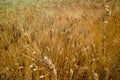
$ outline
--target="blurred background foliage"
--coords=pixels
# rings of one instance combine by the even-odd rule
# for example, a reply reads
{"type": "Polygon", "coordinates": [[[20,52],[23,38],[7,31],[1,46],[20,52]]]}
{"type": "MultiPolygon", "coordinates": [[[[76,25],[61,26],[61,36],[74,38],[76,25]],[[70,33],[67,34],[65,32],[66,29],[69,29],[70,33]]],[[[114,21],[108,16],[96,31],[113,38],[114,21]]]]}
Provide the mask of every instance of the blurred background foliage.
{"type": "Polygon", "coordinates": [[[99,3],[106,4],[111,6],[112,11],[117,11],[118,12],[119,11],[120,13],[120,0],[0,0],[0,24],[3,18],[4,18],[5,14],[10,15],[8,14],[12,12],[13,13],[16,11],[24,9],[30,6],[40,4],[38,5],[43,5],[44,3],[51,2],[59,2],[63,1],[70,2],[68,1],[72,2],[77,1],[85,4],[90,3],[96,3],[94,4],[99,3]]]}

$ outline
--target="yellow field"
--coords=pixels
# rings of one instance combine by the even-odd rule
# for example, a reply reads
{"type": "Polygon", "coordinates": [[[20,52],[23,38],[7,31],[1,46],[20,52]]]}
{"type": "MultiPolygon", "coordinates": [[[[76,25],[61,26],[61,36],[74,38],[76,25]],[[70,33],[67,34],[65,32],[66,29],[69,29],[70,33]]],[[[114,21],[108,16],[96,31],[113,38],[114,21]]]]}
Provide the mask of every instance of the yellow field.
{"type": "Polygon", "coordinates": [[[95,2],[91,3],[81,3],[78,1],[62,1],[60,2],[48,2],[41,5],[38,4],[29,6],[23,9],[18,8],[14,11],[4,11],[4,14],[1,14],[0,29],[0,80],[120,80],[120,11],[120,7],[115,8],[112,3],[104,3],[100,2],[100,3],[95,2]]]}

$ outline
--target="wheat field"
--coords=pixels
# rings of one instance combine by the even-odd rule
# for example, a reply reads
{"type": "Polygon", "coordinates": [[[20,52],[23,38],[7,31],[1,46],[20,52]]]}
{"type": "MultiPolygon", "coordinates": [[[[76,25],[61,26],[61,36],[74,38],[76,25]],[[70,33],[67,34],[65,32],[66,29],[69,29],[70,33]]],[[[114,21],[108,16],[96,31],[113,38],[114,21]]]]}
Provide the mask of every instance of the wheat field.
{"type": "Polygon", "coordinates": [[[24,8],[22,4],[16,3],[13,7],[13,4],[5,4],[0,6],[0,11],[1,9],[0,16],[0,80],[120,80],[120,5],[119,7],[120,1],[118,0],[74,0],[48,1],[41,3],[36,0],[38,2],[27,5],[24,8]]]}

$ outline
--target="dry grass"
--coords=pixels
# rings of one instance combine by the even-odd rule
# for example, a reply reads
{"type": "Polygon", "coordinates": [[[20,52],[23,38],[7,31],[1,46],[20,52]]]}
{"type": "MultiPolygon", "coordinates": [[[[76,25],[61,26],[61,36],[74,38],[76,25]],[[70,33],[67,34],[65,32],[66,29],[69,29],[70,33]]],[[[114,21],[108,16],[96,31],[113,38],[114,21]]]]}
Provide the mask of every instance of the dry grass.
{"type": "Polygon", "coordinates": [[[62,1],[58,3],[56,2],[52,2],[46,3],[42,5],[29,6],[29,7],[22,10],[18,8],[16,12],[5,12],[2,15],[2,19],[0,22],[0,80],[120,80],[120,23],[120,12],[109,4],[99,4],[95,3],[87,4],[82,4],[78,2],[72,2],[62,1]],[[111,12],[112,9],[112,14],[111,12]]]}

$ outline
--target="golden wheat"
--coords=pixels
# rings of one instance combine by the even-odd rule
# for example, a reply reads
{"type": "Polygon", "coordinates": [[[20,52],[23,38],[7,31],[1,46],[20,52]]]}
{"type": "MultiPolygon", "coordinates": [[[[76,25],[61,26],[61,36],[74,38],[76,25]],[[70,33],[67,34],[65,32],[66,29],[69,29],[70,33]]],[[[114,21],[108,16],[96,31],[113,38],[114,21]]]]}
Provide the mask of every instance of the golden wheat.
{"type": "Polygon", "coordinates": [[[45,3],[42,5],[33,5],[21,10],[19,8],[14,12],[5,12],[2,15],[3,19],[0,22],[0,80],[120,80],[120,74],[119,72],[120,68],[119,64],[120,50],[120,13],[117,9],[113,9],[111,4],[103,3],[95,3],[97,2],[89,3],[82,3],[82,4],[78,1],[70,2],[64,1],[58,2],[60,3],[55,2],[45,3]]]}

